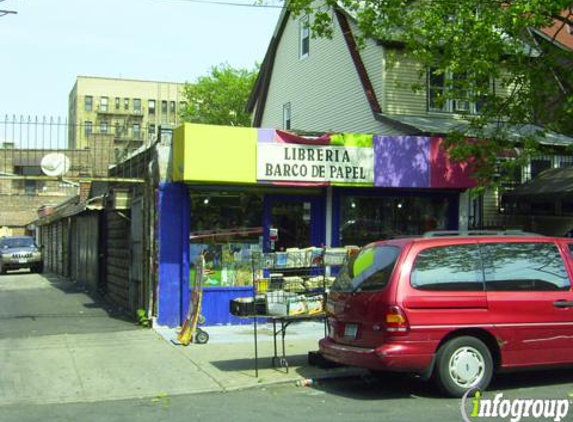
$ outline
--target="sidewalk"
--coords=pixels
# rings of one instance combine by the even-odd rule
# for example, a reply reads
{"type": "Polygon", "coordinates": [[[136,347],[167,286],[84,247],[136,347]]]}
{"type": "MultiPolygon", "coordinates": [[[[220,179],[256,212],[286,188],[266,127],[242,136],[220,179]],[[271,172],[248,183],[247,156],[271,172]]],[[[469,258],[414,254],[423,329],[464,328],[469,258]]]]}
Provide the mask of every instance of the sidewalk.
{"type": "Polygon", "coordinates": [[[205,327],[211,338],[207,344],[175,345],[169,341],[171,336],[176,336],[175,330],[160,329],[162,336],[153,330],[128,328],[123,331],[49,335],[0,340],[0,360],[2,367],[0,374],[0,406],[18,403],[42,404],[99,401],[138,398],[158,398],[175,395],[228,391],[272,384],[294,382],[303,378],[319,378],[355,374],[354,370],[338,368],[327,371],[307,365],[307,352],[317,349],[317,340],[323,336],[323,326],[314,322],[290,326],[286,338],[286,353],[290,366],[288,374],[284,369],[272,369],[271,359],[273,348],[272,335],[267,327],[261,326],[259,330],[259,377],[255,377],[252,326],[205,327]]]}
{"type": "MultiPolygon", "coordinates": [[[[316,379],[356,375],[364,372],[356,369],[339,367],[326,370],[308,364],[308,352],[318,350],[318,340],[324,337],[324,323],[308,321],[293,324],[288,327],[285,339],[285,352],[289,368],[273,368],[272,358],[274,354],[272,324],[259,324],[257,331],[258,337],[258,378],[255,372],[255,355],[254,332],[253,325],[201,327],[209,333],[210,339],[207,344],[191,344],[187,346],[174,345],[172,340],[176,340],[177,331],[158,327],[157,331],[184,356],[212,379],[222,391],[228,391],[272,384],[294,382],[304,379],[316,379]]],[[[281,336],[277,336],[278,355],[282,356],[281,336]]]]}
{"type": "Polygon", "coordinates": [[[268,326],[259,326],[259,378],[255,377],[253,325],[206,327],[211,341],[203,345],[176,346],[170,340],[177,337],[174,329],[157,328],[157,331],[140,328],[104,304],[87,295],[80,286],[55,276],[25,273],[3,276],[0,280],[0,405],[33,403],[37,404],[100,401],[136,398],[159,398],[164,396],[225,391],[346,373],[346,368],[327,371],[308,366],[306,353],[317,349],[318,340],[324,336],[324,325],[316,322],[293,324],[288,329],[286,337],[286,353],[291,366],[289,372],[272,368],[270,357],[273,353],[272,334],[268,326]]]}

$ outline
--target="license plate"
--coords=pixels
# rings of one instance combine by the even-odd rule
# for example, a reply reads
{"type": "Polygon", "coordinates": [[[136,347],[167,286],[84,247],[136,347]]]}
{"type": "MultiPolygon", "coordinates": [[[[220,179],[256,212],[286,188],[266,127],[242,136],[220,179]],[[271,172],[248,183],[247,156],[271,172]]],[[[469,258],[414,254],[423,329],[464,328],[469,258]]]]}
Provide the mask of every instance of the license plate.
{"type": "Polygon", "coordinates": [[[349,323],[351,324],[345,324],[344,337],[349,338],[356,338],[357,333],[358,329],[358,325],[353,323],[349,323]]]}

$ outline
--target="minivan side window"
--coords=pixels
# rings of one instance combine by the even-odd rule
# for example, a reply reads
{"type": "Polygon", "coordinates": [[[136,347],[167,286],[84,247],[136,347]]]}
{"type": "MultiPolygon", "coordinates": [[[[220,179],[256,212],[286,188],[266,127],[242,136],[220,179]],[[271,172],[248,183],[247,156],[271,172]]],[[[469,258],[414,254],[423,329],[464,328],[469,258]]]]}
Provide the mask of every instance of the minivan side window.
{"type": "Polygon", "coordinates": [[[411,285],[415,288],[421,290],[446,291],[484,291],[484,285],[479,250],[476,244],[469,244],[429,248],[420,252],[417,257],[411,275],[411,285]]]}
{"type": "Polygon", "coordinates": [[[491,291],[545,291],[568,290],[570,286],[568,274],[557,246],[552,243],[523,243],[494,243],[482,245],[486,290],[491,291]]]}
{"type": "Polygon", "coordinates": [[[384,289],[389,281],[396,262],[401,252],[400,248],[392,246],[372,246],[363,248],[357,256],[347,257],[331,289],[333,291],[349,292],[350,291],[376,291],[384,289]]]}

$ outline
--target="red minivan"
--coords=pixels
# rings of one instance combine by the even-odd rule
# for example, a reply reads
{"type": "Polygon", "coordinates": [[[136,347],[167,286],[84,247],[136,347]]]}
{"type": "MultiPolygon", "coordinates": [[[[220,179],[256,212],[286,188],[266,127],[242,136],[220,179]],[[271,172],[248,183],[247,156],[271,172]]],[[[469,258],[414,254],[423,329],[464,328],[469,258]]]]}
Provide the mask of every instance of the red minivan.
{"type": "Polygon", "coordinates": [[[327,305],[328,335],[320,341],[320,350],[324,357],[331,361],[378,371],[392,371],[414,373],[426,378],[432,377],[445,394],[458,398],[473,388],[486,389],[495,371],[573,363],[573,292],[571,287],[573,239],[547,237],[536,235],[491,235],[467,236],[442,235],[436,232],[426,237],[389,240],[370,244],[346,260],[328,296],[327,305]]]}

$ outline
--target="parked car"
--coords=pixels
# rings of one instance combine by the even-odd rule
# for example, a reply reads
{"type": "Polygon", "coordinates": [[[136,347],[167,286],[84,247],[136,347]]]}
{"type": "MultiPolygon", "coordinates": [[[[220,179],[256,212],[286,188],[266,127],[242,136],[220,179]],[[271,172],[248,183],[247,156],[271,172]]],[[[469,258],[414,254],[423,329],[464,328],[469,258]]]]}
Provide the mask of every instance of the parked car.
{"type": "Polygon", "coordinates": [[[546,237],[534,235],[490,235],[475,236],[439,236],[388,240],[367,245],[355,256],[346,260],[327,299],[328,335],[320,341],[320,349],[325,359],[377,371],[391,371],[417,374],[426,379],[433,378],[441,390],[449,396],[458,397],[475,388],[486,389],[495,372],[573,363],[573,293],[571,282],[573,275],[573,239],[546,237]]]}
{"type": "Polygon", "coordinates": [[[33,238],[28,236],[17,236],[15,237],[4,237],[0,239],[0,274],[4,274],[9,270],[13,270],[23,268],[29,268],[32,272],[43,273],[43,258],[41,248],[36,245],[33,238]]]}

